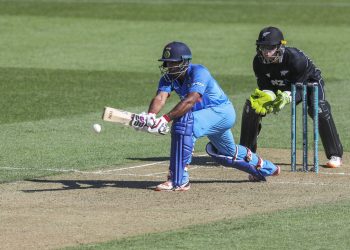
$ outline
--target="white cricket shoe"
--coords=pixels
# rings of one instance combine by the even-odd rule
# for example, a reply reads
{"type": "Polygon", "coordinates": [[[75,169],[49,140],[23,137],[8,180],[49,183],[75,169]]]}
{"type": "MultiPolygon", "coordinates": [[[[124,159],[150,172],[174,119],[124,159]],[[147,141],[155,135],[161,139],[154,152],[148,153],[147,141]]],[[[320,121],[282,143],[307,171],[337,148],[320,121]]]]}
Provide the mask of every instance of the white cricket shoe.
{"type": "Polygon", "coordinates": [[[327,163],[326,164],[327,167],[330,168],[337,168],[341,166],[342,164],[342,158],[337,156],[331,156],[331,157],[327,163]]]}
{"type": "Polygon", "coordinates": [[[173,191],[174,187],[173,186],[172,181],[169,180],[156,186],[155,191],[173,191]]]}
{"type": "Polygon", "coordinates": [[[187,191],[189,190],[191,186],[189,181],[186,183],[182,184],[182,185],[175,188],[174,191],[187,191]]]}
{"type": "Polygon", "coordinates": [[[182,186],[175,187],[173,186],[172,181],[167,181],[165,182],[160,184],[156,186],[155,191],[186,191],[190,189],[190,182],[187,182],[181,185],[182,186]]]}

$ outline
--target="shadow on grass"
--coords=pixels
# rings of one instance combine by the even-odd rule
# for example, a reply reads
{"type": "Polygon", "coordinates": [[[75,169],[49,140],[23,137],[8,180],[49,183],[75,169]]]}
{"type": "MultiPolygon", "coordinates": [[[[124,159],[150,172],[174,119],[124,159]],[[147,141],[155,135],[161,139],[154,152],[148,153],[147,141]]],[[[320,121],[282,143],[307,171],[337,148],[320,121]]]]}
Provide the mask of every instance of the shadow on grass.
{"type": "MultiPolygon", "coordinates": [[[[190,166],[221,166],[215,162],[214,162],[212,158],[208,156],[193,156],[190,166]]],[[[148,161],[152,162],[165,161],[169,161],[169,157],[148,157],[144,158],[138,157],[135,157],[131,158],[126,158],[129,160],[140,161],[144,161],[148,162],[148,161]]]]}
{"type": "MultiPolygon", "coordinates": [[[[60,184],[63,186],[56,188],[38,189],[34,189],[20,190],[25,193],[44,192],[72,190],[94,189],[111,187],[118,188],[144,189],[153,190],[155,186],[159,184],[159,181],[155,182],[156,181],[125,181],[93,180],[55,180],[33,179],[27,179],[26,181],[39,183],[56,184],[60,184]]],[[[219,183],[241,183],[250,182],[247,180],[195,180],[190,182],[193,184],[198,184],[219,183]]]]}

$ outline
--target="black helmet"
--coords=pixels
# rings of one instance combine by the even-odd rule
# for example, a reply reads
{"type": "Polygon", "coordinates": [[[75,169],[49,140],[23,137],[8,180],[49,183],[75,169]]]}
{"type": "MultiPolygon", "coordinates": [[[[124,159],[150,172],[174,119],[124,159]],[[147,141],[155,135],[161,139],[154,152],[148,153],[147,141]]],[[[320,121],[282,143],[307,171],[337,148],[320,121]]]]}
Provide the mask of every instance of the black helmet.
{"type": "Polygon", "coordinates": [[[163,50],[162,57],[158,60],[163,62],[160,68],[161,73],[163,77],[164,77],[166,81],[174,81],[176,80],[187,71],[192,56],[191,52],[189,48],[185,43],[179,42],[174,41],[166,45],[163,50]],[[167,62],[177,62],[179,63],[170,67],[167,62]]]}
{"type": "Polygon", "coordinates": [[[177,42],[175,41],[168,44],[164,47],[162,57],[157,61],[164,61],[162,62],[170,61],[175,62],[185,60],[190,60],[192,59],[192,55],[190,50],[188,46],[185,44],[181,42],[177,42]]]}
{"type": "Polygon", "coordinates": [[[284,39],[283,34],[278,28],[274,27],[267,27],[263,29],[262,29],[259,34],[258,40],[256,40],[256,45],[279,45],[283,43],[284,39]]]}
{"type": "Polygon", "coordinates": [[[285,49],[284,44],[285,46],[286,42],[284,39],[283,34],[278,28],[274,27],[266,27],[260,31],[258,38],[256,41],[257,49],[256,47],[257,53],[261,61],[266,64],[273,63],[277,63],[282,61],[283,56],[285,49]]]}

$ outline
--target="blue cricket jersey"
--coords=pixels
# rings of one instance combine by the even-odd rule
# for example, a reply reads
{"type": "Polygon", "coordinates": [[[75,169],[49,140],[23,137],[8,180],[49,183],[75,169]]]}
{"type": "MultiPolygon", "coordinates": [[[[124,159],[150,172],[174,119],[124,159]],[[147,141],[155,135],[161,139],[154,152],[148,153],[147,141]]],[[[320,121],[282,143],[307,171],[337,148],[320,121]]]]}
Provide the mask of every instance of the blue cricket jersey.
{"type": "Polygon", "coordinates": [[[188,69],[186,75],[184,82],[182,85],[177,81],[169,82],[164,79],[164,77],[161,77],[158,87],[158,91],[166,92],[171,93],[173,90],[177,93],[181,100],[185,98],[188,94],[192,92],[196,92],[201,95],[201,99],[193,106],[192,111],[195,111],[212,107],[218,106],[222,104],[226,104],[231,103],[228,98],[215,79],[211,75],[208,69],[202,65],[196,64],[190,64],[188,69]]]}

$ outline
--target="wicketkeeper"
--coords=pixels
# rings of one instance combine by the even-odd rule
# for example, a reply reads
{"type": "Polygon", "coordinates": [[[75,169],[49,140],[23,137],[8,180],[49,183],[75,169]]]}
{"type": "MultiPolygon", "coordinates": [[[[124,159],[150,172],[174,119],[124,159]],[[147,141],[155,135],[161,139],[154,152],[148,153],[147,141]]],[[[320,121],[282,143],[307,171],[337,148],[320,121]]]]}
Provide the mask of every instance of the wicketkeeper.
{"type": "Polygon", "coordinates": [[[146,125],[149,133],[166,134],[168,130],[168,123],[172,120],[171,135],[171,145],[169,175],[166,182],[160,184],[156,187],[156,191],[184,191],[190,189],[189,176],[187,166],[190,164],[195,143],[198,138],[206,136],[211,140],[206,147],[207,153],[220,163],[224,165],[233,167],[248,173],[250,181],[266,181],[265,177],[279,174],[280,168],[269,161],[262,159],[245,147],[235,144],[231,129],[235,122],[236,114],[231,102],[207,69],[202,65],[190,63],[192,56],[190,49],[186,44],[179,42],[171,42],[164,47],[162,57],[158,60],[163,63],[160,67],[162,75],[159,82],[156,96],[152,99],[147,113],[142,113],[134,117],[132,123],[135,129],[145,129],[146,125]],[[159,117],[155,117],[164,106],[173,90],[180,98],[180,102],[169,112],[159,117]]]}
{"type": "MultiPolygon", "coordinates": [[[[312,88],[309,83],[318,83],[319,103],[319,132],[326,155],[329,160],[325,165],[331,168],[335,168],[341,166],[342,162],[343,149],[331,112],[331,108],[329,103],[325,98],[324,82],[321,76],[321,72],[307,56],[299,49],[285,46],[286,42],[281,31],[277,28],[273,27],[265,27],[259,34],[256,44],[256,49],[257,53],[253,61],[253,68],[257,81],[258,87],[246,102],[243,109],[240,144],[249,148],[255,153],[257,149],[257,139],[261,129],[261,124],[262,118],[271,113],[278,113],[287,104],[291,102],[291,84],[301,83],[301,84],[308,84],[308,112],[309,116],[313,118],[313,103],[312,88]]],[[[302,102],[302,89],[297,87],[296,98],[296,104],[302,102]]]]}

